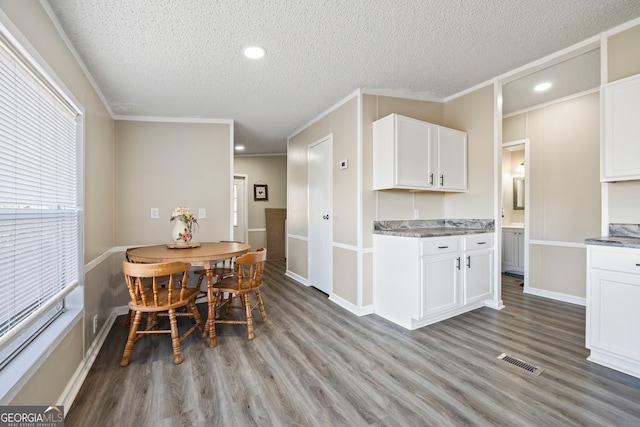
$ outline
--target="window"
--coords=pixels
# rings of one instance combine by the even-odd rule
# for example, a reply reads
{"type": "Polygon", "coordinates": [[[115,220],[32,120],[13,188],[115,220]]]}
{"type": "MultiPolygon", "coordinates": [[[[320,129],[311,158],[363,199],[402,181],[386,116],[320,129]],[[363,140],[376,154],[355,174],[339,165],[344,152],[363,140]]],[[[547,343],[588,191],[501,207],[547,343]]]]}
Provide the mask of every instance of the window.
{"type": "Polygon", "coordinates": [[[64,310],[64,296],[79,283],[82,276],[82,226],[83,222],[82,197],[81,112],[37,62],[17,43],[4,27],[0,26],[0,369],[64,310]]]}

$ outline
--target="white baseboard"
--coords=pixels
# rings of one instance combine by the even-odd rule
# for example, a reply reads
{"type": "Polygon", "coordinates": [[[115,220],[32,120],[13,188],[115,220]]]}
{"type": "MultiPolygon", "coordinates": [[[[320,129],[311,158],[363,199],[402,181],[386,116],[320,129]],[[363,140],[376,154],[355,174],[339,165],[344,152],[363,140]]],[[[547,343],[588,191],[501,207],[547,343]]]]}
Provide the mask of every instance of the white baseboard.
{"type": "Polygon", "coordinates": [[[346,310],[354,314],[359,317],[366,315],[373,314],[374,310],[372,305],[361,307],[356,305],[334,294],[329,297],[329,300],[346,310]]]}
{"type": "Polygon", "coordinates": [[[551,299],[569,303],[584,306],[586,306],[586,298],[583,298],[561,293],[525,286],[523,290],[524,293],[543,297],[551,299]]]}
{"type": "MultiPolygon", "coordinates": [[[[106,339],[117,316],[123,313],[121,312],[123,307],[116,307],[112,312],[103,325],[84,358],[82,362],[78,367],[57,401],[65,407],[65,416],[71,407],[99,352],[106,339]]],[[[128,313],[128,309],[125,305],[124,309],[124,314],[128,313]]]]}
{"type": "Polygon", "coordinates": [[[286,276],[298,282],[303,285],[308,287],[310,285],[309,281],[305,278],[299,275],[288,270],[285,272],[285,276],[286,276]]]}

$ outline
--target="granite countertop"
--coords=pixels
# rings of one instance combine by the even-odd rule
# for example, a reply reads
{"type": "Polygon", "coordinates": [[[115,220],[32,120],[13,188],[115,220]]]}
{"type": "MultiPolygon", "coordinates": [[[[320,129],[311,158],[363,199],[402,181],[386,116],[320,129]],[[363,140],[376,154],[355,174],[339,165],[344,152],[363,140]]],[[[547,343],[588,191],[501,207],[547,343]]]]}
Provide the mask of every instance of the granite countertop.
{"type": "Polygon", "coordinates": [[[595,237],[585,239],[585,244],[590,245],[595,245],[619,247],[634,248],[640,248],[640,224],[609,224],[609,236],[595,237]]]}
{"type": "Polygon", "coordinates": [[[494,220],[462,220],[448,219],[446,220],[417,220],[395,221],[375,221],[373,233],[381,235],[422,238],[429,237],[435,237],[452,236],[494,232],[494,220]]]}

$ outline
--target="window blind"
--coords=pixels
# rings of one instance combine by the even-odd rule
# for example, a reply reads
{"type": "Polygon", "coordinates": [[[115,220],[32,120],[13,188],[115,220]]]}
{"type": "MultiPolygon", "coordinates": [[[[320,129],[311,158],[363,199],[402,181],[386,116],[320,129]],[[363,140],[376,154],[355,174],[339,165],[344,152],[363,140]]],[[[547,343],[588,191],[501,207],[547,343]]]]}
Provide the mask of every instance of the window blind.
{"type": "MultiPolygon", "coordinates": [[[[39,73],[37,65],[19,54],[20,50],[3,38],[0,42],[0,338],[15,328],[20,328],[23,320],[47,303],[67,286],[81,278],[81,250],[82,202],[79,174],[80,168],[78,124],[79,114],[69,107],[68,100],[62,94],[58,95],[47,77],[39,73]]],[[[49,311],[31,328],[0,349],[0,364],[30,341],[35,333],[47,325],[65,306],[61,302],[49,311]]]]}

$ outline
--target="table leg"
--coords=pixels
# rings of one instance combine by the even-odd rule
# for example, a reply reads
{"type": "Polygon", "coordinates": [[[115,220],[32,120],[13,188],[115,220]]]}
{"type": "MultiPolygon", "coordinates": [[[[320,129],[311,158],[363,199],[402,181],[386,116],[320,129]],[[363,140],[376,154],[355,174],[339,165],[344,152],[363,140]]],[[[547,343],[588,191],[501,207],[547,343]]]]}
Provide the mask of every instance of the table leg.
{"type": "Polygon", "coordinates": [[[209,331],[209,347],[216,347],[215,322],[215,309],[214,305],[213,284],[213,273],[211,268],[206,268],[207,286],[208,315],[207,322],[207,326],[204,331],[209,331]]]}

